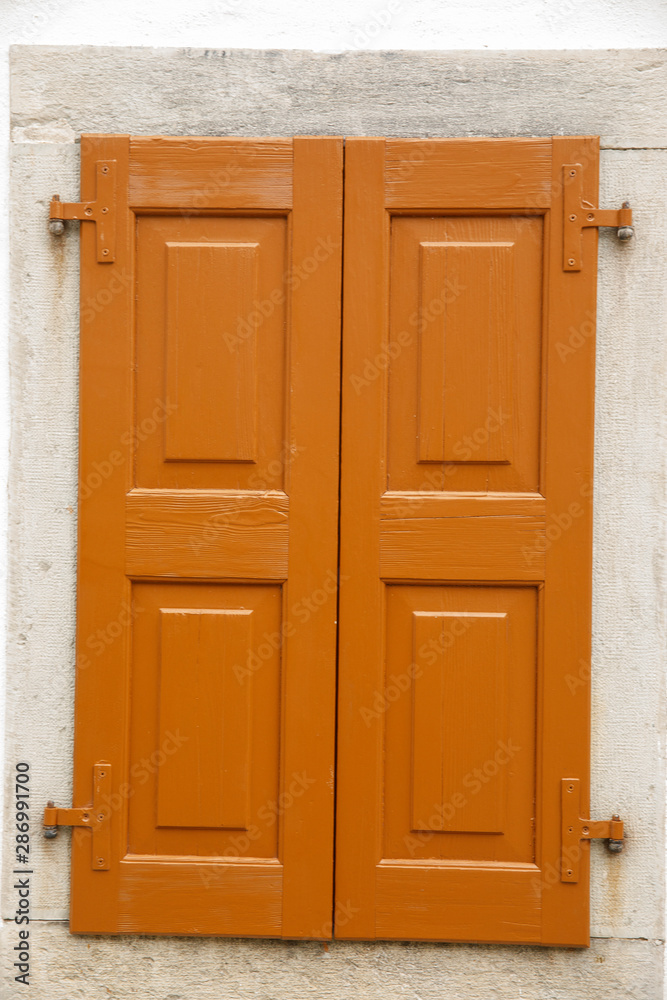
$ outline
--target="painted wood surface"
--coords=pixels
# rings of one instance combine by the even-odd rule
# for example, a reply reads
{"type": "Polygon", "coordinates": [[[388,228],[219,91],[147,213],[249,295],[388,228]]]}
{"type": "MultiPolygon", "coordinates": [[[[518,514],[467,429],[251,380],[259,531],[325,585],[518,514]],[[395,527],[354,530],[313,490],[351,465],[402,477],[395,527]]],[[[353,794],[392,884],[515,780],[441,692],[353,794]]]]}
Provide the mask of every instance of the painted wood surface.
{"type": "Polygon", "coordinates": [[[246,139],[207,137],[193,138],[157,137],[131,137],[130,144],[129,202],[133,208],[169,208],[178,210],[245,209],[285,210],[292,208],[293,188],[293,148],[291,139],[246,139]]]}
{"type": "Polygon", "coordinates": [[[134,489],[126,496],[126,570],[131,577],[212,578],[247,578],[277,580],[286,580],[288,569],[289,522],[289,498],[283,491],[262,492],[134,489]]]}
{"type": "Polygon", "coordinates": [[[341,590],[339,660],[336,901],[353,909],[335,930],[340,938],[405,938],[582,945],[588,944],[588,877],[574,889],[560,883],[559,775],[564,767],[588,784],[588,686],[574,699],[566,676],[579,676],[590,655],[591,508],[594,344],[588,337],[571,367],[558,358],[558,342],[595,314],[596,234],[588,234],[583,270],[574,275],[562,271],[563,162],[586,163],[587,198],[597,198],[597,139],[513,140],[393,140],[355,138],[346,140],[346,165],[341,508],[341,574],[350,582],[341,590]]]}
{"type": "Polygon", "coordinates": [[[475,447],[473,461],[480,463],[509,462],[511,445],[512,383],[511,351],[516,337],[516,296],[514,286],[514,247],[512,243],[457,243],[452,241],[439,243],[422,242],[420,248],[421,287],[420,292],[419,427],[419,462],[461,462],[464,458],[462,443],[470,439],[475,447]],[[493,412],[502,414],[497,431],[475,439],[475,435],[493,412]],[[442,291],[449,286],[452,290],[449,301],[442,302],[442,291]],[[433,308],[441,302],[444,308],[433,308]]]}
{"type": "Polygon", "coordinates": [[[416,666],[412,695],[411,826],[412,831],[450,831],[454,832],[504,834],[507,820],[504,773],[501,769],[479,788],[475,786],[474,769],[481,760],[493,759],[507,729],[506,706],[510,644],[509,620],[506,612],[419,612],[412,614],[413,661],[416,666]],[[469,788],[462,786],[462,776],[473,775],[468,781],[469,788]],[[483,690],[489,693],[483,702],[478,695],[483,690]],[[476,794],[467,796],[473,788],[476,794]]]}
{"type": "Polygon", "coordinates": [[[257,376],[256,363],[258,324],[253,315],[257,294],[258,243],[224,243],[212,244],[169,242],[166,247],[167,301],[166,392],[174,411],[165,425],[165,459],[169,461],[256,461],[257,376]],[[245,336],[234,336],[239,317],[253,317],[245,336]]]}
{"type": "Polygon", "coordinates": [[[563,163],[584,163],[584,197],[597,203],[597,140],[586,138],[499,140],[346,140],[343,277],[343,142],[335,137],[271,140],[92,137],[82,142],[82,198],[92,197],[99,156],[118,164],[117,261],[96,263],[93,227],[82,227],[82,304],[99,295],[115,272],[119,290],[82,330],[75,804],[91,800],[93,763],[109,760],[114,774],[110,869],[93,871],[88,830],[73,838],[71,929],[78,932],[258,935],[309,938],[337,937],[538,943],[581,946],[588,942],[588,844],[577,885],[560,883],[560,778],[577,775],[587,807],[589,702],[590,584],[594,343],[590,336],[564,365],[558,344],[595,312],[596,230],[584,232],[582,271],[562,272],[563,163]],[[574,696],[566,678],[583,677],[574,696]]]}
{"type": "Polygon", "coordinates": [[[88,831],[73,840],[71,926],[74,931],[326,937],[332,907],[339,437],[342,181],[342,140],[334,138],[259,139],[179,139],[88,136],[82,142],[82,193],[89,198],[99,157],[117,159],[117,259],[112,265],[98,266],[90,234],[82,227],[81,301],[98,300],[113,276],[118,292],[82,329],[79,560],[75,774],[75,800],[89,801],[93,762],[107,759],[113,767],[111,863],[107,872],[92,871],[88,831]]]}
{"type": "Polygon", "coordinates": [[[245,662],[252,645],[252,609],[198,610],[169,608],[160,612],[159,745],[164,747],[177,731],[182,745],[161,764],[158,777],[157,822],[158,827],[232,829],[247,830],[249,825],[251,682],[239,683],[238,670],[245,662]]]}
{"type": "Polygon", "coordinates": [[[551,175],[552,153],[551,140],[544,138],[510,139],[451,139],[444,142],[438,138],[431,140],[387,139],[384,184],[387,209],[415,209],[503,209],[549,208],[551,203],[551,175]]]}

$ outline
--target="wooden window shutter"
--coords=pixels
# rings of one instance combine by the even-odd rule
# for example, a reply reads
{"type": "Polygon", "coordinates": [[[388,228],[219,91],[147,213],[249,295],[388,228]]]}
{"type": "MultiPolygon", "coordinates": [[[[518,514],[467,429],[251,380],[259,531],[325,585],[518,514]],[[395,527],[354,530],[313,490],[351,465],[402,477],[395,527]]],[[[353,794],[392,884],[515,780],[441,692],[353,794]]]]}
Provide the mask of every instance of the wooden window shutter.
{"type": "Polygon", "coordinates": [[[71,929],[78,932],[410,939],[584,945],[588,943],[588,842],[563,850],[562,779],[581,789],[580,816],[588,815],[591,528],[596,228],[565,234],[571,194],[597,204],[598,148],[596,139],[345,140],[345,227],[341,138],[193,139],[83,136],[82,155],[81,296],[80,483],[74,798],[73,839],[71,929]]]}
{"type": "Polygon", "coordinates": [[[583,230],[581,267],[563,257],[563,198],[574,177],[590,204],[597,204],[598,144],[591,138],[420,140],[347,139],[346,143],[341,525],[336,903],[340,938],[403,938],[580,945],[588,944],[588,844],[577,845],[578,881],[562,882],[561,780],[575,777],[588,790],[589,675],[594,344],[597,232],[583,230]]]}
{"type": "Polygon", "coordinates": [[[73,838],[71,927],[74,931],[327,937],[331,933],[338,489],[342,140],[337,138],[247,139],[186,139],[85,136],[82,141],[82,198],[92,200],[95,225],[81,225],[81,431],[74,802],[99,804],[88,830],[73,838]]]}

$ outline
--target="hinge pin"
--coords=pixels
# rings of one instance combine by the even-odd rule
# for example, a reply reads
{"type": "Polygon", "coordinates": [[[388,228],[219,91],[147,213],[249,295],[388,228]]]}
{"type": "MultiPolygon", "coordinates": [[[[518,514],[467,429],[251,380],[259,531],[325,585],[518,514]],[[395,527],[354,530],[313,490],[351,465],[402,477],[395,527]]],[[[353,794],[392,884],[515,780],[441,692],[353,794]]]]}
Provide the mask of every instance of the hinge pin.
{"type": "MultiPolygon", "coordinates": [[[[634,236],[634,227],[629,225],[621,225],[617,230],[617,238],[622,241],[626,241],[630,239],[634,236]]],[[[630,204],[628,200],[623,203],[623,209],[630,209],[630,204]]]]}
{"type": "MultiPolygon", "coordinates": [[[[615,839],[611,836],[607,841],[607,847],[610,852],[615,853],[619,853],[623,851],[624,847],[624,839],[615,839]]],[[[621,824],[621,830],[622,826],[619,815],[614,814],[612,817],[612,824],[621,824]]]]}
{"type": "MultiPolygon", "coordinates": [[[[47,825],[45,824],[43,828],[44,836],[47,839],[56,839],[58,832],[58,825],[47,825]]],[[[53,800],[49,800],[47,804],[47,809],[51,810],[55,808],[53,800]]]]}
{"type": "MultiPolygon", "coordinates": [[[[64,221],[59,218],[50,218],[48,226],[50,234],[61,236],[64,233],[65,229],[64,221]]],[[[60,202],[60,196],[56,193],[53,197],[52,202],[60,202]]]]}

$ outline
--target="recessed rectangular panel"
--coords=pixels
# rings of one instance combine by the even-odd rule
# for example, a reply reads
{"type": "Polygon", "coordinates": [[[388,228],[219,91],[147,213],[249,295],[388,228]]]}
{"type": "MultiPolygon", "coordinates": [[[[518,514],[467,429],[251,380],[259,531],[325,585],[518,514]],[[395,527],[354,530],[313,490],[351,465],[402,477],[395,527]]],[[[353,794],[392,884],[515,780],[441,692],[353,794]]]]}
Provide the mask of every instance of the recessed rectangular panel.
{"type": "Polygon", "coordinates": [[[173,411],[165,426],[165,459],[175,461],[253,461],[256,456],[257,412],[256,339],[254,305],[257,295],[258,243],[168,243],[166,247],[167,259],[166,388],[173,411]]]}
{"type": "Polygon", "coordinates": [[[540,426],[543,388],[542,351],[544,332],[543,289],[543,218],[537,215],[396,215],[391,220],[388,341],[378,356],[356,364],[351,381],[362,396],[381,367],[388,367],[387,424],[387,490],[475,492],[537,492],[540,488],[540,426]]]}
{"type": "Polygon", "coordinates": [[[251,610],[231,610],[161,609],[160,614],[160,746],[164,747],[178,732],[179,748],[175,753],[167,753],[158,773],[157,826],[246,829],[248,825],[251,678],[238,679],[239,666],[245,664],[251,645],[251,610]]]}
{"type": "Polygon", "coordinates": [[[290,442],[286,427],[290,290],[287,286],[290,253],[286,217],[266,214],[140,214],[137,221],[136,258],[137,271],[136,332],[134,348],[136,407],[130,439],[135,453],[135,484],[146,488],[259,490],[283,489],[292,461],[303,454],[290,442]]]}
{"type": "Polygon", "coordinates": [[[511,461],[512,395],[511,347],[515,324],[514,251],[511,242],[422,242],[420,248],[419,461],[424,462],[447,462],[506,463],[511,461]]]}
{"type": "Polygon", "coordinates": [[[413,612],[413,643],[415,670],[413,693],[412,789],[412,830],[433,831],[503,833],[505,821],[504,772],[497,759],[502,733],[505,727],[504,696],[507,665],[507,617],[504,613],[466,612],[413,612]]]}
{"type": "Polygon", "coordinates": [[[536,718],[537,636],[537,588],[531,586],[431,584],[388,585],[385,590],[386,611],[385,670],[383,688],[365,702],[362,718],[369,728],[377,718],[383,722],[384,767],[382,856],[386,863],[407,859],[414,863],[438,864],[479,861],[534,864],[535,773],[534,756],[536,718]]]}

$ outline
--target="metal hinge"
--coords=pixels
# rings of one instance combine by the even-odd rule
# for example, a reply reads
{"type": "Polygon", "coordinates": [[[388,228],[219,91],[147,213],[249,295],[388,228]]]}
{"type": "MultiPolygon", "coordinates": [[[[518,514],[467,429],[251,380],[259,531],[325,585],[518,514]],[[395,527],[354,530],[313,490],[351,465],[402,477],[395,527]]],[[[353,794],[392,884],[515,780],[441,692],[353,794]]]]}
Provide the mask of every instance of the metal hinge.
{"type": "Polygon", "coordinates": [[[59,827],[66,826],[86,827],[92,831],[92,869],[97,870],[108,870],[110,866],[110,850],[111,840],[110,836],[111,814],[109,803],[111,788],[111,764],[100,762],[93,766],[93,805],[80,808],[57,808],[52,801],[48,802],[43,816],[44,836],[48,839],[56,838],[59,827]]]}
{"type": "Polygon", "coordinates": [[[96,200],[78,203],[62,203],[58,194],[54,196],[50,205],[49,230],[53,235],[61,235],[64,231],[65,220],[93,221],[96,225],[97,262],[108,263],[115,261],[116,227],[116,160],[99,160],[96,165],[96,200]]]}
{"type": "Polygon", "coordinates": [[[618,237],[622,242],[632,238],[634,234],[632,211],[628,201],[624,202],[620,210],[605,210],[597,209],[583,199],[583,168],[580,163],[563,165],[564,218],[563,233],[563,270],[568,271],[579,271],[582,267],[582,229],[590,227],[616,227],[618,237]]]}
{"type": "Polygon", "coordinates": [[[579,881],[580,871],[581,849],[580,840],[606,839],[608,849],[615,853],[622,852],[624,845],[624,825],[618,816],[614,815],[611,821],[594,821],[581,817],[580,780],[575,778],[566,778],[561,780],[562,819],[561,881],[573,883],[579,881]]]}

